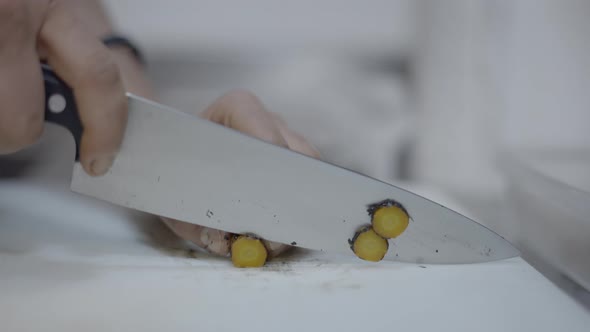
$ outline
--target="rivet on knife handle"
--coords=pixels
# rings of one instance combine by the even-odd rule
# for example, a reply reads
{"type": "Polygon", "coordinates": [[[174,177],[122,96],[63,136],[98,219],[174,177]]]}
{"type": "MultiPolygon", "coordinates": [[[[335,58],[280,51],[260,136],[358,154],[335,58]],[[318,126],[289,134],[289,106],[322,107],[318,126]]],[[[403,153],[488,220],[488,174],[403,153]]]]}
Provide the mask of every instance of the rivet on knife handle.
{"type": "Polygon", "coordinates": [[[72,90],[58,77],[49,66],[45,64],[41,64],[43,74],[45,94],[45,109],[44,113],[45,121],[57,124],[62,126],[69,130],[73,137],[75,142],[76,148],[75,160],[79,161],[80,142],[83,129],[79,116],[72,90]]]}

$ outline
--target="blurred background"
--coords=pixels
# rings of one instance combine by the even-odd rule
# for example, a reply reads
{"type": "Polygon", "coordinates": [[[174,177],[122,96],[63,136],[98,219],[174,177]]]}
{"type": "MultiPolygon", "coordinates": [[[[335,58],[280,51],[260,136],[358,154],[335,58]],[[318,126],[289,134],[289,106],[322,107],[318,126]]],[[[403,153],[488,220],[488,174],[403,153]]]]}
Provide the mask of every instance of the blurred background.
{"type": "Polygon", "coordinates": [[[324,160],[412,189],[425,185],[443,192],[458,202],[457,208],[515,243],[538,266],[557,267],[557,272],[590,288],[590,170],[590,9],[590,2],[582,0],[554,1],[449,0],[445,1],[377,0],[300,0],[292,3],[267,0],[238,1],[188,0],[111,0],[105,1],[120,30],[134,38],[145,49],[151,74],[161,102],[188,112],[200,111],[228,89],[245,88],[257,94],[271,111],[281,114],[292,128],[306,136],[321,151],[324,160]]]}
{"type": "Polygon", "coordinates": [[[281,114],[292,128],[306,136],[321,152],[325,160],[389,182],[412,186],[427,185],[443,191],[461,203],[465,213],[516,243],[532,261],[558,267],[558,276],[564,275],[586,285],[590,285],[590,200],[587,195],[590,185],[590,1],[578,0],[565,1],[533,0],[508,1],[458,0],[435,1],[385,0],[214,1],[210,0],[110,0],[105,1],[120,30],[138,42],[147,54],[150,72],[161,102],[189,112],[201,110],[230,88],[245,88],[257,94],[271,111],[281,114]]]}

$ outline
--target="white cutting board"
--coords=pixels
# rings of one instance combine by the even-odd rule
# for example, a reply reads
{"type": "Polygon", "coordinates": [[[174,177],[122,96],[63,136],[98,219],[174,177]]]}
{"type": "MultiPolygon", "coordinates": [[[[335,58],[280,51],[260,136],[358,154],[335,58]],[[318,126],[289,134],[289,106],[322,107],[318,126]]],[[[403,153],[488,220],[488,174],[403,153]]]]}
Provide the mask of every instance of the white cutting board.
{"type": "Polygon", "coordinates": [[[1,182],[0,190],[0,331],[233,331],[240,328],[249,331],[381,331],[386,330],[409,331],[589,331],[590,314],[576,304],[520,258],[478,265],[452,266],[409,265],[389,262],[367,263],[356,259],[333,257],[306,252],[296,252],[261,269],[247,270],[233,268],[228,260],[212,257],[200,252],[191,252],[154,219],[105,205],[56,189],[55,185],[28,185],[24,183],[1,182]]]}
{"type": "Polygon", "coordinates": [[[29,176],[9,180],[0,178],[0,331],[237,331],[471,331],[590,331],[590,313],[568,297],[520,258],[484,264],[448,266],[413,265],[390,262],[370,263],[354,258],[335,257],[302,251],[296,251],[259,269],[235,269],[228,260],[191,251],[155,219],[70,193],[62,176],[68,169],[50,163],[28,167],[29,176]]]}

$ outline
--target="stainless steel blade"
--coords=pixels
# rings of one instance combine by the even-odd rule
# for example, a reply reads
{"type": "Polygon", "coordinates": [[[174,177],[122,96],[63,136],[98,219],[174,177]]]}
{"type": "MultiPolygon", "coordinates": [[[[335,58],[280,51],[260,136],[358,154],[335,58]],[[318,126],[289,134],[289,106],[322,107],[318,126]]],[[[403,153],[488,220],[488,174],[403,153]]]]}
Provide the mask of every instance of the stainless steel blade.
{"type": "Polygon", "coordinates": [[[128,125],[121,150],[111,170],[104,177],[87,176],[79,165],[75,165],[71,187],[73,191],[137,210],[235,233],[253,233],[265,239],[317,250],[353,255],[348,242],[359,226],[370,223],[367,206],[388,198],[403,204],[412,218],[408,229],[399,237],[390,241],[390,249],[386,259],[423,263],[473,263],[514,257],[518,253],[506,240],[475,222],[438,204],[402,189],[265,142],[219,125],[128,94],[130,107],[128,125]]]}

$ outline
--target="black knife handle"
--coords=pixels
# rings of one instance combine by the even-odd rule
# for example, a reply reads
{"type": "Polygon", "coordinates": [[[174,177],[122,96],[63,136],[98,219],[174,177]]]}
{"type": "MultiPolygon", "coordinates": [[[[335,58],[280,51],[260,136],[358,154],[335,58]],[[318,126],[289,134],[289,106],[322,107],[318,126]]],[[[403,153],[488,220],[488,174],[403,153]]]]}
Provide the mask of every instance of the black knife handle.
{"type": "Polygon", "coordinates": [[[83,130],[73,93],[67,84],[57,76],[49,66],[45,64],[41,64],[43,74],[45,94],[45,105],[44,118],[46,122],[50,122],[65,127],[72,135],[74,139],[76,147],[76,151],[75,160],[79,162],[80,143],[83,130]]]}

